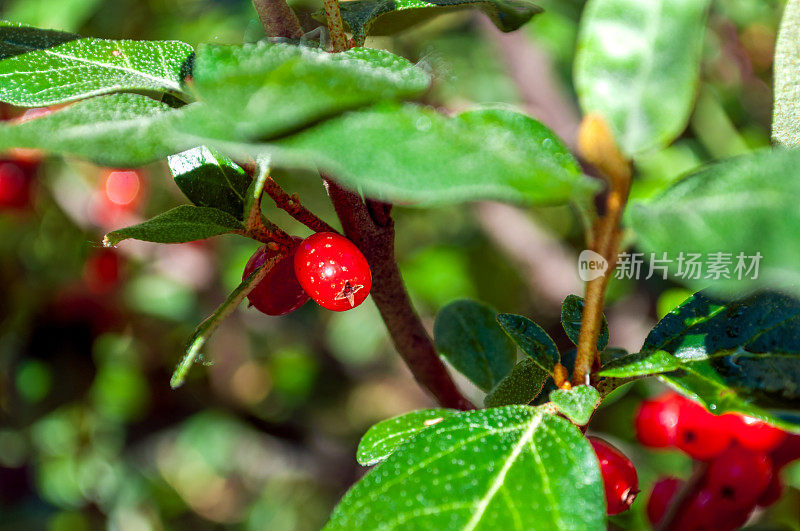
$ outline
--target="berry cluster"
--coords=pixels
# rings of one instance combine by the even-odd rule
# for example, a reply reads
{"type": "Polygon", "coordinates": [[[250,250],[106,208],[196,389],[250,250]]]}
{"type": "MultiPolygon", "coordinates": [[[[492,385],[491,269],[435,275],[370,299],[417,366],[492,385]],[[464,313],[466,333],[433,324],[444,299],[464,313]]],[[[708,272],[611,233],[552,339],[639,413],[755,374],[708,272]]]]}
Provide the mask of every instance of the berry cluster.
{"type": "MultiPolygon", "coordinates": [[[[310,298],[325,308],[334,311],[346,311],[359,305],[365,300],[371,289],[372,279],[369,266],[364,256],[353,243],[338,234],[322,232],[313,234],[304,240],[294,237],[295,247],[277,261],[248,296],[251,306],[268,315],[283,315],[298,309],[310,298]]],[[[264,246],[257,250],[245,267],[243,279],[268,260],[277,256],[278,252],[264,246]]]]}
{"type": "MultiPolygon", "coordinates": [[[[791,435],[771,425],[749,417],[729,413],[717,416],[710,413],[700,405],[674,393],[669,393],[642,403],[635,419],[637,437],[643,445],[654,448],[677,448],[696,460],[706,463],[702,479],[685,500],[679,501],[682,510],[676,517],[674,528],[696,530],[733,530],[743,526],[756,506],[768,506],[779,499],[782,489],[779,473],[782,467],[800,456],[800,437],[791,435]]],[[[684,483],[678,478],[662,478],[655,484],[648,503],[647,512],[650,522],[655,525],[662,521],[675,497],[684,483]]]]}

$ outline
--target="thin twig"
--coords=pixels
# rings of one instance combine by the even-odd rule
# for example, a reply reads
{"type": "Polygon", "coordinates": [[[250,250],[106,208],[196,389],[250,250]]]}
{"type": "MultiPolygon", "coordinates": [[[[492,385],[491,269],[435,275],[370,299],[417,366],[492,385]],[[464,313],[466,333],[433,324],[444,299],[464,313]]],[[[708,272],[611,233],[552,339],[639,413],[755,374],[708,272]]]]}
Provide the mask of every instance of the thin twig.
{"type": "Polygon", "coordinates": [[[254,6],[258,14],[260,20],[268,36],[273,37],[280,37],[292,39],[299,39],[304,33],[300,24],[294,12],[285,0],[252,0],[254,6]]]}
{"type": "Polygon", "coordinates": [[[303,206],[295,193],[291,195],[285,192],[281,187],[273,178],[268,176],[264,185],[263,191],[270,196],[275,203],[277,207],[285,211],[291,216],[315,232],[329,232],[338,233],[338,231],[303,206]]]}
{"type": "Polygon", "coordinates": [[[332,49],[331,51],[335,53],[345,51],[348,47],[347,39],[345,34],[338,0],[323,0],[327,23],[331,41],[332,49]]]}
{"type": "Polygon", "coordinates": [[[606,260],[608,265],[603,275],[587,283],[584,308],[574,371],[572,381],[573,385],[589,384],[590,373],[599,367],[599,356],[596,345],[602,322],[606,287],[616,264],[616,256],[621,234],[619,227],[628,196],[632,174],[630,162],[621,154],[605,121],[597,115],[589,115],[582,122],[578,140],[579,148],[585,159],[603,173],[609,184],[609,190],[606,197],[606,211],[594,224],[591,237],[592,249],[606,260]]]}
{"type": "Polygon", "coordinates": [[[432,340],[414,310],[399,271],[394,254],[394,225],[386,207],[381,208],[387,217],[384,225],[375,222],[368,207],[359,195],[343,188],[335,182],[325,178],[325,184],[346,236],[363,252],[370,266],[373,278],[371,294],[380,312],[394,345],[419,383],[433,395],[442,406],[465,410],[475,407],[460,393],[435,349],[432,340]]]}

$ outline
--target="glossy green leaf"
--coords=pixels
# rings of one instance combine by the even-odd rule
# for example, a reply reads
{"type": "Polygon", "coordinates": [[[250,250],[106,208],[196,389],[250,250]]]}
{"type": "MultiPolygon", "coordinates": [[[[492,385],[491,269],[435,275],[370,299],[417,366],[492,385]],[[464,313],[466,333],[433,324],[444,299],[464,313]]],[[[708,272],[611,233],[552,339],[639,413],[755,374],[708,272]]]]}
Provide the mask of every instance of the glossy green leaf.
{"type": "Polygon", "coordinates": [[[575,84],[584,113],[599,113],[608,121],[623,152],[631,156],[668,145],[679,135],[686,126],[697,91],[704,30],[709,0],[589,0],[583,10],[574,69],[575,84]]]}
{"type": "Polygon", "coordinates": [[[596,189],[596,182],[583,175],[577,163],[563,143],[542,124],[524,115],[506,110],[489,109],[470,111],[448,118],[428,108],[412,105],[386,105],[348,113],[264,147],[272,149],[277,161],[303,166],[318,166],[346,185],[360,188],[368,195],[397,201],[433,204],[481,199],[491,199],[539,203],[559,203],[590,197],[596,189]]]}
{"type": "Polygon", "coordinates": [[[365,434],[360,441],[357,452],[357,460],[361,465],[369,466],[384,460],[398,448],[407,443],[424,430],[460,413],[456,410],[438,408],[413,411],[381,422],[372,426],[365,434]]]}
{"type": "Polygon", "coordinates": [[[774,141],[793,148],[800,147],[800,67],[800,4],[800,0],[788,0],[785,7],[782,21],[776,44],[774,63],[774,98],[772,136],[774,141]]]}
{"type": "Polygon", "coordinates": [[[102,165],[114,167],[135,167],[163,158],[177,151],[170,133],[169,123],[173,117],[173,112],[168,105],[142,95],[130,94],[115,94],[85,100],[48,115],[17,125],[0,125],[0,151],[10,148],[36,148],[55,154],[78,156],[102,165]]]}
{"type": "Polygon", "coordinates": [[[425,430],[372,470],[346,494],[334,511],[325,529],[366,531],[380,529],[427,530],[435,529],[512,530],[581,530],[592,531],[605,529],[605,505],[602,482],[596,458],[588,442],[576,427],[564,419],[529,406],[507,406],[461,413],[425,430]]]}
{"type": "Polygon", "coordinates": [[[515,404],[528,404],[539,395],[549,374],[531,359],[525,358],[514,366],[509,374],[502,380],[485,396],[484,403],[486,407],[496,407],[515,404]]]}
{"type": "Polygon", "coordinates": [[[584,425],[588,423],[594,411],[598,406],[600,402],[600,396],[598,391],[593,386],[581,385],[568,390],[560,389],[555,390],[550,393],[550,400],[558,409],[562,414],[578,425],[584,425]]]}
{"type": "Polygon", "coordinates": [[[501,327],[531,360],[547,373],[552,374],[555,364],[561,361],[557,346],[549,335],[540,326],[524,316],[509,314],[500,314],[496,318],[501,327]]]}
{"type": "Polygon", "coordinates": [[[182,94],[181,81],[188,74],[193,50],[189,45],[175,41],[137,41],[85,38],[72,34],[5,23],[0,27],[0,100],[19,106],[45,106],[118,91],[160,92],[182,94]]]}
{"type": "Polygon", "coordinates": [[[214,208],[183,205],[158,215],[140,224],[113,231],[107,234],[104,239],[104,246],[114,246],[126,239],[133,239],[161,243],[181,243],[204,239],[223,234],[244,230],[242,222],[226,212],[214,208]]]}
{"type": "MultiPolygon", "coordinates": [[[[576,295],[568,295],[563,302],[561,312],[561,320],[562,326],[570,340],[577,346],[579,340],[582,317],[585,302],[583,298],[576,295]]],[[[600,332],[597,341],[597,351],[604,351],[609,341],[609,329],[606,317],[603,315],[600,332]]]]}
{"type": "Polygon", "coordinates": [[[168,157],[169,167],[176,184],[191,202],[198,206],[217,208],[226,212],[239,219],[243,219],[245,197],[252,180],[242,168],[222,153],[204,146],[200,146],[168,157]]]}
{"type": "Polygon", "coordinates": [[[800,167],[800,152],[775,149],[759,151],[704,167],[684,178],[650,199],[631,203],[627,212],[627,224],[636,234],[639,248],[660,258],[667,252],[672,279],[696,288],[709,286],[736,291],[756,286],[785,287],[800,283],[800,240],[795,231],[800,224],[800,181],[798,171],[800,167]],[[686,259],[690,258],[690,253],[700,253],[699,262],[704,264],[701,270],[689,267],[688,260],[679,271],[681,255],[686,259]],[[716,274],[708,263],[716,263],[725,274],[716,274]]]}
{"type": "Polygon", "coordinates": [[[248,276],[237,287],[215,311],[197,327],[187,342],[184,356],[177,366],[170,380],[170,385],[174,389],[182,385],[191,367],[200,355],[202,348],[224,319],[232,313],[256,285],[262,280],[272,264],[268,261],[258,267],[248,276]]]}
{"type": "Polygon", "coordinates": [[[343,21],[356,38],[368,35],[391,35],[440,15],[470,9],[478,9],[485,13],[498,28],[506,32],[515,31],[543,9],[528,0],[435,0],[431,1],[419,0],[354,0],[341,3],[340,7],[343,21]]]}
{"type": "Polygon", "coordinates": [[[615,359],[602,366],[598,376],[605,377],[612,377],[623,378],[652,375],[675,370],[681,367],[681,361],[670,354],[660,350],[654,351],[628,354],[615,359]]]}
{"type": "Polygon", "coordinates": [[[785,428],[800,432],[800,299],[774,292],[762,292],[730,302],[699,292],[663,318],[647,337],[641,352],[667,351],[681,362],[681,369],[661,375],[664,380],[702,403],[713,412],[719,414],[729,411],[736,411],[777,424],[785,428]]]}
{"type": "Polygon", "coordinates": [[[248,141],[268,138],[292,132],[313,122],[340,112],[385,100],[414,98],[426,91],[430,83],[430,75],[403,58],[382,50],[358,48],[335,54],[319,49],[282,43],[261,42],[240,46],[203,45],[199,47],[194,64],[192,90],[204,104],[185,109],[179,127],[184,133],[228,140],[248,141]]]}
{"type": "Polygon", "coordinates": [[[484,391],[489,391],[510,372],[516,361],[516,348],[494,319],[498,312],[489,306],[479,302],[470,300],[457,300],[442,308],[436,318],[434,326],[434,340],[437,351],[451,364],[484,391]]]}

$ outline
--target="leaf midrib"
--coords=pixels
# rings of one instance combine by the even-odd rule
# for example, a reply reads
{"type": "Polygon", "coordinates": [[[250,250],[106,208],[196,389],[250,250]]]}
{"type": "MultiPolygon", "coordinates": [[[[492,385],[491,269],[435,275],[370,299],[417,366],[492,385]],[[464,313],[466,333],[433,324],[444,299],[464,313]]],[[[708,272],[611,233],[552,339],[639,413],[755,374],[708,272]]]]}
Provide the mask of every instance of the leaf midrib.
{"type": "MultiPolygon", "coordinates": [[[[103,67],[112,70],[116,70],[152,80],[171,90],[180,91],[180,84],[174,82],[168,78],[162,77],[158,77],[140,70],[134,69],[127,54],[121,50],[118,43],[114,43],[117,49],[126,60],[130,68],[126,68],[108,63],[83,58],[72,55],[68,55],[56,52],[53,48],[39,48],[33,47],[24,43],[16,43],[17,46],[27,49],[31,52],[41,52],[47,55],[51,55],[62,59],[74,61],[96,67],[103,67]]],[[[159,64],[162,69],[162,75],[168,71],[161,48],[156,46],[160,59],[159,64]]],[[[91,42],[96,41],[93,39],[78,39],[58,45],[54,48],[56,49],[66,44],[81,42],[91,42]]],[[[22,74],[29,74],[32,72],[25,72],[22,74]]],[[[13,74],[18,72],[12,72],[7,75],[13,74]]]]}

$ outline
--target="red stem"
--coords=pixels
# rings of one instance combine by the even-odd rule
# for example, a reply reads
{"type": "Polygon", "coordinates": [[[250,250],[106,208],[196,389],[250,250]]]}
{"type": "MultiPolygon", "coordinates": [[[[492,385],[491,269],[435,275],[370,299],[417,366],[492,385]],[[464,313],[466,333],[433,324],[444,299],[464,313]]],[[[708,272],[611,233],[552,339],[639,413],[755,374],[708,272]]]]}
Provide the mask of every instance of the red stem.
{"type": "Polygon", "coordinates": [[[390,205],[368,200],[367,204],[356,194],[343,188],[333,181],[325,178],[325,184],[346,236],[363,252],[370,266],[373,277],[372,295],[397,350],[408,366],[419,383],[433,395],[442,406],[461,410],[475,409],[473,405],[461,394],[434,348],[432,340],[414,310],[402,279],[394,254],[394,223],[389,214],[390,205]]]}
{"type": "Polygon", "coordinates": [[[267,177],[263,190],[267,194],[272,198],[277,207],[285,211],[295,219],[303,224],[315,232],[330,232],[337,233],[339,232],[302,205],[297,195],[290,195],[283,190],[271,177],[267,177]]]}

